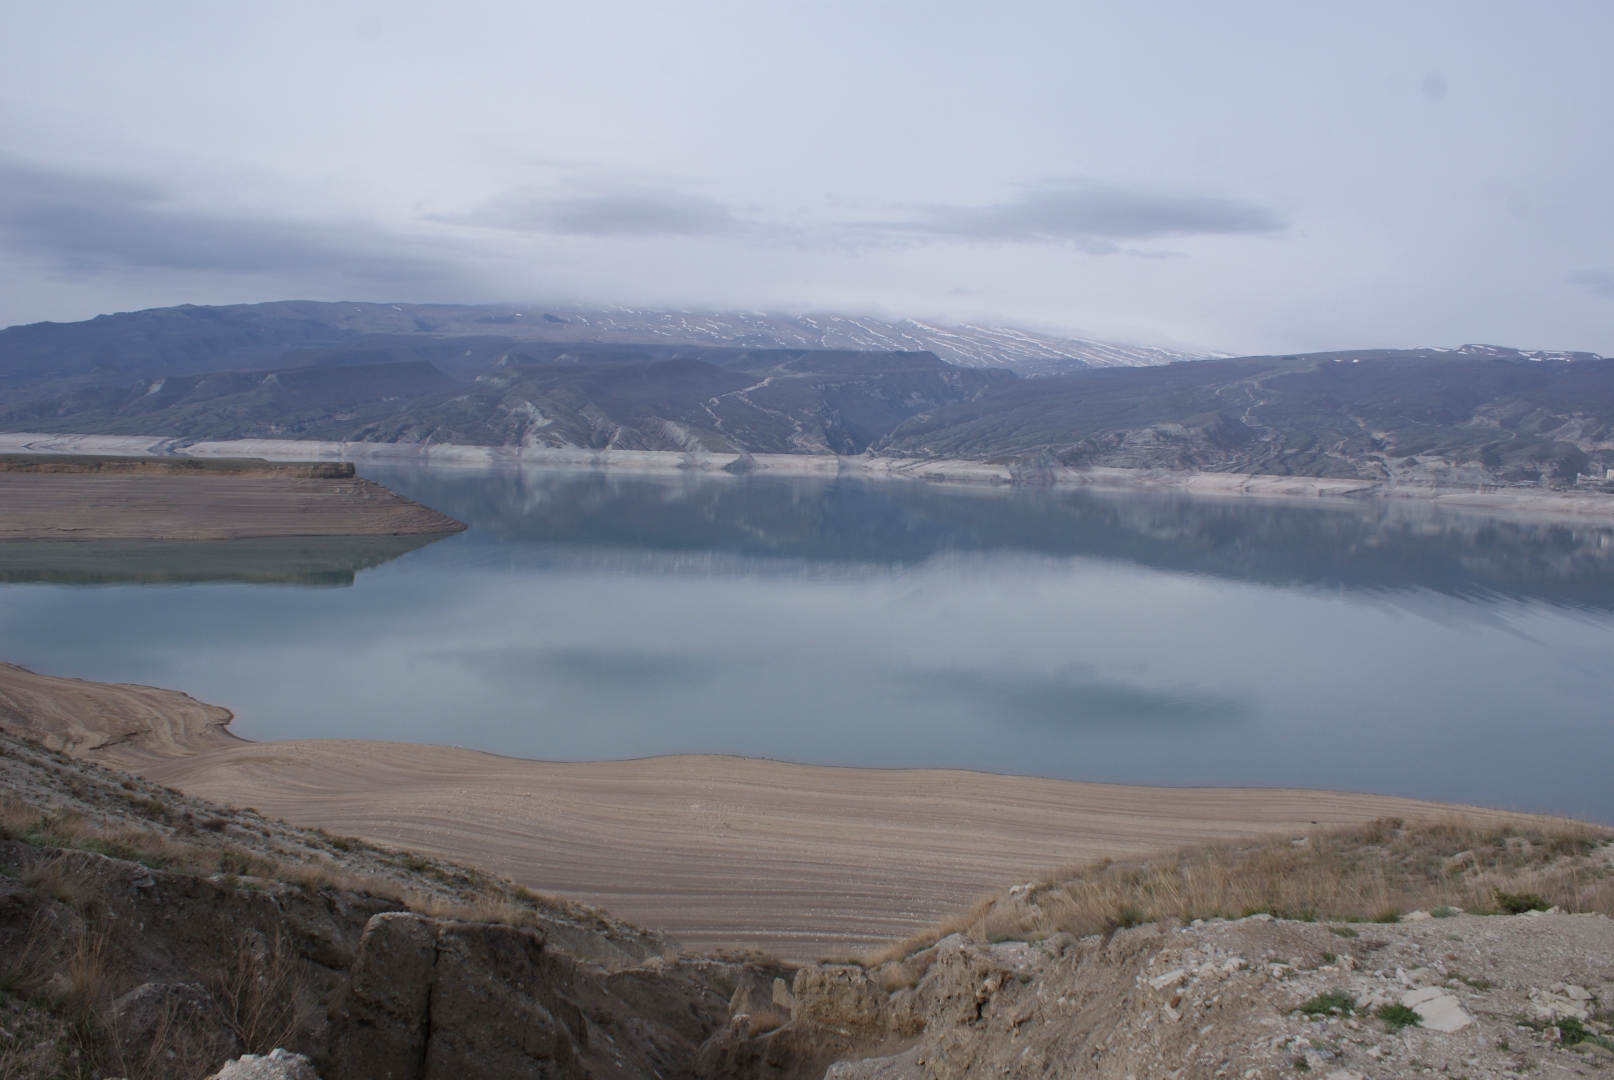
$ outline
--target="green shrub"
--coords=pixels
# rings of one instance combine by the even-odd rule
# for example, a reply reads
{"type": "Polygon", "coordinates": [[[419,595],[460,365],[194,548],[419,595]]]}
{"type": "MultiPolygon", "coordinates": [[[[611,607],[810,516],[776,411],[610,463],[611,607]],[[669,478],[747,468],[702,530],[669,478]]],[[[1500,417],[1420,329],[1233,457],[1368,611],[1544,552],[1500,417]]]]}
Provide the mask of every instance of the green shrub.
{"type": "Polygon", "coordinates": [[[1510,893],[1496,888],[1495,899],[1498,908],[1508,914],[1517,915],[1529,911],[1547,911],[1552,905],[1539,895],[1534,893],[1510,893]]]}
{"type": "Polygon", "coordinates": [[[1614,1039],[1599,1035],[1585,1027],[1581,1021],[1574,1017],[1563,1017],[1555,1022],[1560,1034],[1560,1042],[1566,1046],[1578,1045],[1583,1042],[1588,1042],[1606,1049],[1614,1050],[1614,1039]]]}
{"type": "Polygon", "coordinates": [[[1376,1015],[1384,1022],[1387,1032],[1394,1034],[1407,1027],[1421,1025],[1421,1018],[1417,1012],[1411,1008],[1400,1004],[1386,1004],[1379,1007],[1376,1015]]]}
{"type": "Polygon", "coordinates": [[[1298,1008],[1307,1015],[1320,1014],[1326,1015],[1336,1012],[1345,1017],[1349,1017],[1355,1010],[1355,999],[1348,993],[1339,989],[1332,989],[1318,994],[1298,1008]]]}

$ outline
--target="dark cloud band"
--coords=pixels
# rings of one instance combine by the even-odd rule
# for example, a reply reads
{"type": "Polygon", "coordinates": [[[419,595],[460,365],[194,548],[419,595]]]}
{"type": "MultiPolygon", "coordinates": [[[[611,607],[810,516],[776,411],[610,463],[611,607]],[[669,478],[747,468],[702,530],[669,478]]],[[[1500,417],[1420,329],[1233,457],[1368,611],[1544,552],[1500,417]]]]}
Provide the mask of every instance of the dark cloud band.
{"type": "Polygon", "coordinates": [[[1008,202],[981,206],[927,205],[913,219],[871,223],[868,228],[923,238],[1022,243],[1068,243],[1099,252],[1115,250],[1118,242],[1212,235],[1257,235],[1281,232],[1287,224],[1269,209],[1243,201],[1216,197],[1154,193],[1089,183],[1035,188],[1008,202]]]}
{"type": "Polygon", "coordinates": [[[507,193],[493,199],[473,213],[456,220],[465,223],[523,232],[596,238],[640,238],[724,236],[748,231],[753,227],[739,218],[727,207],[713,200],[669,189],[640,189],[636,190],[549,194],[530,190],[507,193]]]}
{"type": "Polygon", "coordinates": [[[51,168],[0,156],[0,242],[13,251],[39,257],[62,272],[86,276],[123,270],[164,270],[199,273],[274,275],[325,280],[341,279],[385,285],[413,284],[450,286],[459,280],[444,252],[435,252],[364,222],[344,219],[315,222],[279,220],[265,216],[209,214],[185,207],[168,191],[150,183],[51,168]]]}

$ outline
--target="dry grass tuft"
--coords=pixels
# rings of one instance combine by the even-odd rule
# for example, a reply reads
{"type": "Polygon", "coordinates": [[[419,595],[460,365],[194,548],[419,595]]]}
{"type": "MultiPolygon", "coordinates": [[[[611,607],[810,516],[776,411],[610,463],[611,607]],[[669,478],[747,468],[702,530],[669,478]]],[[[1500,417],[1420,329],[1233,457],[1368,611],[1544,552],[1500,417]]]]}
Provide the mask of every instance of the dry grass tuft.
{"type": "Polygon", "coordinates": [[[74,858],[66,854],[29,865],[22,874],[22,882],[26,886],[40,891],[60,902],[82,911],[99,898],[99,887],[94,876],[74,858]]]}
{"type": "Polygon", "coordinates": [[[291,1045],[300,1028],[305,1027],[309,1016],[306,974],[290,946],[278,937],[271,943],[250,932],[240,937],[235,951],[211,980],[213,993],[224,1009],[226,1020],[248,1053],[266,1054],[276,1047],[291,1045]]]}
{"type": "Polygon", "coordinates": [[[1147,922],[1240,917],[1263,912],[1284,918],[1349,922],[1392,921],[1408,911],[1444,906],[1484,914],[1505,912],[1523,897],[1570,911],[1614,913],[1614,870],[1609,857],[1614,831],[1582,822],[1529,820],[1507,823],[1476,823],[1459,818],[1412,824],[1388,817],[1354,828],[1325,831],[1294,839],[1284,838],[1184,849],[1166,855],[1123,861],[1100,860],[985,900],[966,913],[864,958],[872,966],[906,958],[950,933],[964,933],[978,941],[1033,940],[1061,931],[1083,936],[1147,922]]]}
{"type": "Polygon", "coordinates": [[[0,995],[9,994],[25,995],[36,989],[49,969],[49,949],[47,941],[52,921],[46,913],[38,912],[32,920],[28,932],[22,943],[0,968],[0,995]]]}
{"type": "Polygon", "coordinates": [[[149,1032],[135,1046],[125,1045],[115,1023],[102,1020],[110,1042],[103,1056],[124,1080],[189,1080],[213,1075],[219,1063],[212,1040],[196,1029],[193,1018],[186,1015],[183,1009],[170,1001],[158,1011],[149,1032]]]}
{"type": "Polygon", "coordinates": [[[777,955],[752,946],[721,946],[710,950],[709,954],[711,958],[729,963],[750,965],[766,968],[791,968],[798,965],[780,959],[777,955]]]}
{"type": "Polygon", "coordinates": [[[63,998],[67,1005],[76,1010],[94,1010],[104,1005],[110,996],[108,945],[105,934],[86,929],[78,934],[66,966],[66,993],[63,998]]]}
{"type": "Polygon", "coordinates": [[[526,905],[492,899],[469,902],[450,901],[435,895],[420,893],[407,893],[403,899],[409,910],[428,917],[450,921],[498,923],[519,927],[541,927],[544,921],[538,910],[526,905]]]}

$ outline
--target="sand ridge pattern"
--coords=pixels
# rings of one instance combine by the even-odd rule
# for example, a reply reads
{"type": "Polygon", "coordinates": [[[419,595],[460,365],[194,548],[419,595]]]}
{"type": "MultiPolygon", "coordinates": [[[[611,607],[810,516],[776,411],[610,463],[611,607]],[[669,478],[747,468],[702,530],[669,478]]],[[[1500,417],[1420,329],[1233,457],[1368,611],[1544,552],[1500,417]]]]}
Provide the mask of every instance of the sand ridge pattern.
{"type": "Polygon", "coordinates": [[[238,743],[139,769],[147,777],[215,801],[246,805],[289,821],[474,863],[533,887],[594,903],[630,920],[665,930],[688,947],[752,946],[795,959],[816,960],[904,936],[992,891],[1068,863],[1274,832],[1297,835],[1319,826],[1361,822],[1382,816],[1437,818],[1454,808],[1410,799],[1305,790],[1132,787],[936,769],[894,770],[817,766],[723,756],[672,756],[621,761],[566,763],[510,759],[458,748],[374,741],[296,740],[276,743],[238,743]]]}
{"type": "Polygon", "coordinates": [[[117,767],[134,770],[145,764],[166,761],[239,741],[225,729],[234,717],[229,710],[201,702],[183,693],[142,685],[98,682],[39,674],[12,664],[0,663],[0,727],[59,751],[116,762],[117,767]]]}

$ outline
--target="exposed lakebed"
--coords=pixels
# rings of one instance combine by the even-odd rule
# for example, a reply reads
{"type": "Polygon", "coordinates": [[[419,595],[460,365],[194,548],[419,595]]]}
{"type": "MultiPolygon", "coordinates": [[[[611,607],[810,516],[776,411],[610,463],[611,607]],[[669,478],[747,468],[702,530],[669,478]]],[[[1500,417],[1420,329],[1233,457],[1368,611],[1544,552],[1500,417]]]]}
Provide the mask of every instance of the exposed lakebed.
{"type": "Polygon", "coordinates": [[[848,765],[947,766],[1117,782],[1346,788],[1614,818],[1614,733],[1608,691],[1614,676],[1614,528],[1439,513],[1412,499],[1322,504],[1034,489],[973,490],[897,482],[706,476],[651,478],[606,473],[366,467],[364,475],[471,525],[467,532],[398,554],[301,545],[281,578],[228,544],[169,557],[148,549],[0,550],[0,656],[47,672],[175,687],[236,711],[235,732],[250,739],[343,736],[448,743],[521,756],[568,759],[716,752],[848,765]]]}

